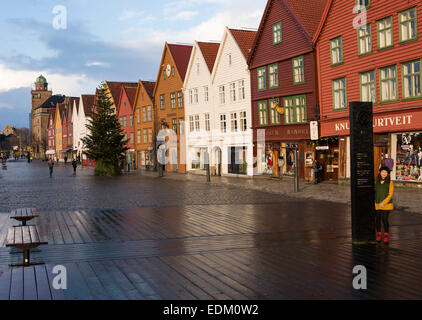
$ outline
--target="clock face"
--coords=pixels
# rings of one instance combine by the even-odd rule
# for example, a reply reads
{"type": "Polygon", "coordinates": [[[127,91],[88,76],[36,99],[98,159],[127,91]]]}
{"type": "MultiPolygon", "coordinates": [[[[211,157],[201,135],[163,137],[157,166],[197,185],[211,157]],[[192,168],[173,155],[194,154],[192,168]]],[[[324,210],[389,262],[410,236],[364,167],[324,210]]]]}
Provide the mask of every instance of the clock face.
{"type": "Polygon", "coordinates": [[[171,66],[168,64],[166,68],[166,71],[167,77],[170,77],[171,73],[171,66]]]}

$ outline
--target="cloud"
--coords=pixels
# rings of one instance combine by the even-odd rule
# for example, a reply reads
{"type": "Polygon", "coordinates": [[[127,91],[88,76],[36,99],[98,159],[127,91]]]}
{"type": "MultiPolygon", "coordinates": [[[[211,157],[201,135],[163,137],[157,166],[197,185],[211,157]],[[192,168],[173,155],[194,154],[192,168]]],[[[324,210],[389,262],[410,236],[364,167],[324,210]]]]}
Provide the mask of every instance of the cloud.
{"type": "Polygon", "coordinates": [[[106,63],[97,61],[90,61],[86,63],[86,66],[89,67],[106,67],[110,66],[106,63]]]}
{"type": "Polygon", "coordinates": [[[198,12],[196,11],[183,11],[170,18],[170,20],[174,20],[172,21],[179,20],[192,20],[192,18],[198,15],[198,12]]]}
{"type": "Polygon", "coordinates": [[[13,89],[8,91],[0,92],[0,130],[2,130],[8,122],[11,126],[21,127],[29,127],[29,113],[31,109],[31,102],[30,87],[20,87],[22,88],[13,89]]]}

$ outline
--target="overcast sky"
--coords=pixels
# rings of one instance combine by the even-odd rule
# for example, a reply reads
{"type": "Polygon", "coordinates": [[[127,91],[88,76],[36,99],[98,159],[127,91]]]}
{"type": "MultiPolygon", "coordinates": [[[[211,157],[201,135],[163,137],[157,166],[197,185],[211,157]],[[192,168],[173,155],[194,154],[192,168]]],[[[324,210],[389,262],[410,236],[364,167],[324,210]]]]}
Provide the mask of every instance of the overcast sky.
{"type": "Polygon", "coordinates": [[[257,28],[266,4],[267,0],[161,0],[150,1],[134,0],[105,1],[91,0],[16,0],[3,2],[0,12],[0,38],[2,42],[0,53],[0,130],[8,123],[20,127],[28,127],[28,114],[30,110],[30,87],[41,73],[46,77],[54,94],[62,94],[74,96],[93,93],[102,80],[120,81],[155,80],[165,40],[172,43],[191,43],[195,40],[205,41],[212,40],[221,40],[224,26],[257,28]],[[58,29],[53,27],[53,22],[62,22],[52,10],[59,5],[65,6],[67,15],[67,29],[58,29]]]}

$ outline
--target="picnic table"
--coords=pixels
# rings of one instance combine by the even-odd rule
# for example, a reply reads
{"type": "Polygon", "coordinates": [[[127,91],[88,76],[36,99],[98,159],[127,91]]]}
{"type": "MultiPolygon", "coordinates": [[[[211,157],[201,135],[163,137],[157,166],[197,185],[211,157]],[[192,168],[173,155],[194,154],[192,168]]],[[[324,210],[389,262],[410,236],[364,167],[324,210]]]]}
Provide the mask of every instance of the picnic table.
{"type": "Polygon", "coordinates": [[[11,217],[9,218],[22,222],[22,226],[26,226],[27,225],[27,221],[29,221],[40,216],[37,209],[33,208],[21,208],[19,209],[12,210],[11,217]]]}

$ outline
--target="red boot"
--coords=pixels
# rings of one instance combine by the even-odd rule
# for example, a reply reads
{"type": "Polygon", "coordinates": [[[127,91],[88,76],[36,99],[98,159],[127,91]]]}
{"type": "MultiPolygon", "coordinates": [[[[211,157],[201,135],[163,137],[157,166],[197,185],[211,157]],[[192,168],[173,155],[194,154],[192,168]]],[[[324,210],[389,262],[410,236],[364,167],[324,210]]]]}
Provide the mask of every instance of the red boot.
{"type": "Polygon", "coordinates": [[[380,242],[381,240],[381,232],[377,232],[376,239],[376,241],[380,242]]]}
{"type": "Polygon", "coordinates": [[[389,233],[384,233],[384,243],[387,244],[389,243],[389,233]]]}

